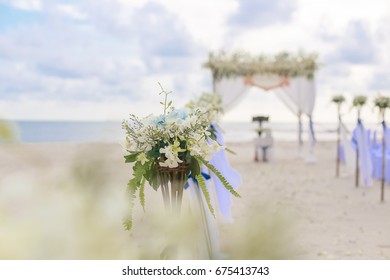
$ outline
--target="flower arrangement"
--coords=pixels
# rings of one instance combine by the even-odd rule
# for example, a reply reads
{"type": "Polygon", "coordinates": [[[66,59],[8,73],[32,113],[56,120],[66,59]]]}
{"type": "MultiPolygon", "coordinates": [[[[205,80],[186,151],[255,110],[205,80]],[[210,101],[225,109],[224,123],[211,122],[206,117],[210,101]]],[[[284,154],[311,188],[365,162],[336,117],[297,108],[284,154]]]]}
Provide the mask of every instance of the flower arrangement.
{"type": "Polygon", "coordinates": [[[345,102],[345,97],[342,95],[335,95],[337,96],[333,96],[331,101],[334,103],[339,104],[343,104],[341,103],[345,102]]]}
{"type": "Polygon", "coordinates": [[[379,96],[374,99],[374,105],[380,109],[381,112],[383,110],[390,107],[390,99],[389,97],[379,96]]]}
{"type": "Polygon", "coordinates": [[[365,96],[357,96],[353,99],[353,104],[351,105],[357,109],[358,122],[360,119],[361,111],[362,107],[366,104],[367,100],[367,97],[365,96]]]}
{"type": "Polygon", "coordinates": [[[208,61],[202,65],[206,68],[209,68],[212,72],[215,80],[219,80],[225,77],[240,76],[249,76],[257,74],[275,74],[281,76],[305,76],[312,79],[316,70],[319,68],[318,55],[314,53],[307,55],[301,53],[297,55],[290,54],[286,52],[282,52],[274,56],[267,56],[263,55],[253,56],[245,52],[237,52],[230,54],[223,52],[217,53],[219,54],[210,53],[208,61]]]}
{"type": "Polygon", "coordinates": [[[367,97],[365,96],[356,96],[353,100],[353,107],[361,107],[365,105],[367,101],[367,97]]]}
{"type": "Polygon", "coordinates": [[[164,182],[164,178],[173,181],[175,176],[170,173],[161,174],[161,170],[167,171],[179,169],[183,171],[183,177],[177,187],[181,189],[189,176],[196,179],[203,193],[211,213],[214,213],[205,181],[201,173],[200,169],[203,164],[219,178],[225,187],[234,195],[239,197],[239,195],[215,167],[209,163],[213,153],[224,148],[211,138],[209,112],[204,108],[199,108],[194,106],[190,109],[175,109],[167,98],[171,92],[166,92],[160,85],[161,89],[160,95],[164,93],[164,101],[160,103],[164,106],[163,114],[156,116],[151,115],[141,119],[131,114],[129,120],[123,121],[123,127],[126,131],[127,151],[125,158],[126,163],[134,162],[133,171],[133,177],[128,184],[128,191],[130,198],[130,213],[124,222],[125,229],[130,230],[132,226],[132,210],[137,193],[139,193],[140,203],[145,210],[145,200],[144,189],[147,182],[155,191],[161,187],[164,197],[164,182]]]}

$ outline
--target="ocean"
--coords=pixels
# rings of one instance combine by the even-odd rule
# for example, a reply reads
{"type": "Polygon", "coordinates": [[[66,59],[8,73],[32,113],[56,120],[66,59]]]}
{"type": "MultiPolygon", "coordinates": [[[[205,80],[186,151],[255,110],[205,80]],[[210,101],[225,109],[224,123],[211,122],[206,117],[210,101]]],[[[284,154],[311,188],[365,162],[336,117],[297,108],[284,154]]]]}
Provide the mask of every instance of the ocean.
{"type": "MultiPolygon", "coordinates": [[[[121,127],[121,122],[114,122],[70,121],[16,121],[15,125],[21,142],[33,143],[54,142],[122,142],[125,137],[125,132],[121,127]]],[[[220,126],[224,132],[225,141],[230,143],[250,141],[257,136],[255,130],[258,126],[258,123],[246,122],[222,122],[220,126]]],[[[271,122],[263,126],[270,128],[273,136],[275,140],[292,141],[296,141],[298,137],[297,128],[297,123],[275,123],[271,122]]],[[[336,136],[337,123],[315,123],[316,138],[319,140],[334,140],[336,136]]],[[[308,127],[304,123],[304,140],[308,138],[308,127]]],[[[347,126],[353,129],[353,124],[347,126]]]]}

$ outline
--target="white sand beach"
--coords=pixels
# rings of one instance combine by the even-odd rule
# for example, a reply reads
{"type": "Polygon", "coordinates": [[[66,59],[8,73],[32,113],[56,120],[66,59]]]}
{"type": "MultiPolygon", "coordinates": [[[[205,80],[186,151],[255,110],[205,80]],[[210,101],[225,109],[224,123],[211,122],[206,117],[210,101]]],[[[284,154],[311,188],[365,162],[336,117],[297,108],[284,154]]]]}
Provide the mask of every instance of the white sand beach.
{"type": "MultiPolygon", "coordinates": [[[[146,213],[143,213],[138,202],[135,209],[134,229],[130,232],[124,231],[121,223],[126,209],[125,188],[131,174],[130,165],[124,163],[122,147],[118,144],[86,143],[81,144],[52,143],[48,144],[10,144],[0,145],[0,259],[154,259],[159,257],[161,236],[160,227],[162,221],[153,221],[153,215],[162,211],[161,193],[147,191],[146,213]]],[[[271,163],[253,162],[253,148],[251,142],[229,145],[238,155],[229,155],[230,163],[242,176],[243,183],[239,190],[242,198],[234,198],[233,214],[234,224],[224,224],[217,215],[222,249],[228,258],[237,259],[390,259],[390,186],[386,187],[386,203],[380,203],[379,181],[371,187],[354,187],[354,175],[347,175],[343,166],[341,178],[335,178],[335,142],[318,142],[316,149],[317,163],[309,164],[296,157],[296,142],[276,142],[274,149],[274,158],[271,163]]]]}

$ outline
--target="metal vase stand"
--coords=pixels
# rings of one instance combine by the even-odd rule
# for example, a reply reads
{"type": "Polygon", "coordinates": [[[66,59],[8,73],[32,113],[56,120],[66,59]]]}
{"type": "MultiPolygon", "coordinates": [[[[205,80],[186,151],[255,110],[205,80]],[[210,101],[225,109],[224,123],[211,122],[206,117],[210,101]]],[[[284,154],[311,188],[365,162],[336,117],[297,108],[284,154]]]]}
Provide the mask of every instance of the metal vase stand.
{"type": "Polygon", "coordinates": [[[181,209],[184,186],[187,180],[186,173],[187,165],[181,162],[177,168],[162,167],[157,164],[157,172],[160,183],[160,186],[166,211],[169,213],[176,215],[180,215],[181,209]]]}
{"type": "MultiPolygon", "coordinates": [[[[188,179],[186,173],[188,165],[184,163],[179,163],[179,166],[175,168],[162,167],[157,163],[156,165],[158,178],[166,211],[170,218],[180,218],[184,187],[188,179]]],[[[209,219],[207,211],[199,187],[195,191],[197,200],[199,204],[200,215],[203,227],[203,232],[207,249],[208,258],[213,259],[215,255],[213,252],[212,239],[210,236],[209,219]]],[[[164,248],[160,256],[161,259],[173,259],[177,257],[178,245],[171,243],[164,248]]]]}

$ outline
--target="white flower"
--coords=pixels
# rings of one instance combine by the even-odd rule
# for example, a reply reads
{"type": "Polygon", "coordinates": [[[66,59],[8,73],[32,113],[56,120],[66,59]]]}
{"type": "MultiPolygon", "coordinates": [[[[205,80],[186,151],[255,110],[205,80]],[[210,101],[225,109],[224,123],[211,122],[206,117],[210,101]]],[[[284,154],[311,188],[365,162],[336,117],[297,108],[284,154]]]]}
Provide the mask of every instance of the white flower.
{"type": "Polygon", "coordinates": [[[199,156],[203,158],[208,161],[211,160],[212,155],[217,152],[221,149],[221,147],[216,141],[212,140],[210,140],[210,144],[205,141],[195,141],[191,143],[189,148],[191,156],[199,156]]]}
{"type": "Polygon", "coordinates": [[[184,153],[185,149],[180,148],[180,142],[176,139],[173,144],[171,144],[163,148],[160,148],[159,152],[164,155],[166,159],[164,162],[159,162],[160,166],[166,166],[164,167],[174,168],[178,166],[178,163],[182,163],[183,161],[179,158],[178,153],[183,151],[184,153]]]}
{"type": "Polygon", "coordinates": [[[171,159],[168,158],[165,162],[159,162],[159,165],[163,167],[175,168],[178,167],[178,163],[181,162],[179,163],[183,162],[179,159],[175,160],[171,159]]]}
{"type": "Polygon", "coordinates": [[[140,161],[143,166],[146,162],[147,162],[149,161],[147,157],[146,158],[146,154],[142,152],[143,153],[138,154],[137,159],[137,161],[140,161]]]}
{"type": "Polygon", "coordinates": [[[128,151],[136,151],[137,147],[137,144],[133,141],[127,137],[126,140],[127,141],[123,144],[121,144],[123,148],[124,148],[128,151]]]}
{"type": "Polygon", "coordinates": [[[198,119],[197,116],[193,115],[190,115],[190,116],[186,118],[183,122],[183,124],[184,126],[190,128],[188,127],[192,127],[196,125],[198,119]]]}
{"type": "Polygon", "coordinates": [[[151,150],[152,149],[152,145],[150,143],[146,142],[145,142],[141,144],[141,150],[147,152],[151,150]]]}

